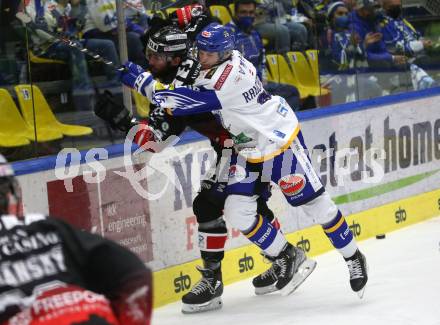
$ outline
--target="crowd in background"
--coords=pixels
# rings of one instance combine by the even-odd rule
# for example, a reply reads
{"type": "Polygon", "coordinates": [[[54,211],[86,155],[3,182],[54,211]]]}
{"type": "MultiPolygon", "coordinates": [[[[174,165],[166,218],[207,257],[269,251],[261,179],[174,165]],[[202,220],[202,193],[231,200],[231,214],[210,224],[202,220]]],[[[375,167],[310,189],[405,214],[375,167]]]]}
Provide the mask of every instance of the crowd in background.
{"type": "MultiPolygon", "coordinates": [[[[414,89],[421,89],[433,86],[436,81],[423,70],[423,66],[430,66],[435,63],[435,56],[438,52],[438,40],[425,39],[402,15],[402,0],[347,0],[342,1],[316,0],[253,0],[232,2],[224,0],[214,1],[199,1],[205,6],[222,5],[229,10],[233,20],[227,24],[236,31],[237,49],[242,51],[258,68],[264,78],[265,64],[264,55],[268,53],[279,53],[284,54],[290,51],[304,51],[310,49],[320,49],[320,74],[334,74],[388,70],[392,69],[413,71],[412,75],[415,79],[414,89]]],[[[114,0],[25,0],[17,2],[9,11],[23,11],[30,15],[37,26],[81,41],[83,46],[119,65],[116,4],[114,0]]],[[[35,55],[46,58],[62,60],[69,64],[72,77],[72,94],[88,95],[93,93],[93,86],[88,73],[85,55],[68,47],[64,44],[43,39],[37,35],[32,35],[31,48],[35,55]]],[[[139,0],[124,0],[128,56],[129,60],[146,67],[146,63],[141,37],[148,29],[148,23],[153,15],[163,15],[168,11],[158,12],[145,9],[152,3],[139,0]]],[[[382,89],[392,89],[394,80],[383,83],[370,75],[357,81],[362,84],[357,88],[368,90],[363,98],[382,96],[382,89]]],[[[109,67],[104,71],[108,81],[100,86],[117,88],[119,84],[114,69],[109,67]]],[[[336,83],[330,81],[329,86],[336,96],[341,95],[342,88],[336,83]]],[[[189,1],[176,2],[176,7],[189,3],[189,1]]]]}
{"type": "MultiPolygon", "coordinates": [[[[231,19],[223,22],[235,36],[237,50],[256,66],[258,73],[269,92],[283,96],[296,111],[376,97],[394,93],[429,88],[439,84],[440,42],[438,36],[424,37],[428,24],[415,26],[403,16],[404,10],[401,0],[345,0],[341,1],[319,0],[202,0],[161,1],[123,0],[124,8],[128,59],[146,68],[148,64],[145,55],[145,34],[150,28],[154,17],[167,18],[176,8],[195,3],[203,5],[207,15],[212,15],[211,6],[223,6],[231,19]],[[289,53],[303,53],[306,61],[311,58],[305,54],[314,50],[319,57],[319,69],[312,70],[318,81],[318,93],[309,92],[305,94],[302,80],[309,76],[297,75],[294,83],[275,76],[267,61],[268,55],[279,54],[287,58],[289,53]]],[[[0,87],[10,87],[17,84],[44,81],[54,82],[60,79],[68,79],[69,88],[55,89],[52,94],[69,93],[74,111],[92,112],[96,93],[106,88],[122,98],[122,89],[114,66],[120,65],[117,10],[115,0],[30,0],[14,1],[0,0],[2,28],[13,31],[18,37],[15,41],[11,35],[2,32],[0,39],[0,87]],[[89,56],[65,43],[35,32],[35,29],[46,30],[58,37],[74,40],[82,47],[112,62],[113,66],[99,64],[89,56]],[[59,77],[50,64],[39,70],[36,63],[40,59],[63,63],[61,70],[64,76],[68,71],[68,77],[59,77]],[[32,19],[32,28],[24,28],[23,23],[14,18],[17,12],[23,12],[32,19]],[[10,55],[14,56],[14,69],[9,63],[1,64],[4,58],[10,55]],[[15,44],[14,49],[7,45],[15,44]]],[[[415,12],[420,16],[430,16],[432,23],[440,13],[424,12],[415,12]]],[[[278,65],[277,76],[293,72],[278,65]]],[[[57,113],[57,101],[52,108],[57,113]]]]}

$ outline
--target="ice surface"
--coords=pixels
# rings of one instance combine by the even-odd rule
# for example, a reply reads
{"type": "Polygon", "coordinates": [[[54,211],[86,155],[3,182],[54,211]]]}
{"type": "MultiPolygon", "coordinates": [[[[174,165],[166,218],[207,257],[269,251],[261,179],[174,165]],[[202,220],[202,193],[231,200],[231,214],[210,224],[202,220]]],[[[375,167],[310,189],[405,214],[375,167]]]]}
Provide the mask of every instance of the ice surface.
{"type": "Polygon", "coordinates": [[[369,279],[363,300],[359,299],[349,286],[348,270],[341,256],[335,251],[316,257],[318,264],[315,271],[296,292],[289,296],[283,297],[276,293],[265,296],[255,296],[250,279],[227,286],[223,295],[223,309],[216,311],[190,315],[182,315],[180,301],[154,310],[153,325],[213,325],[217,324],[228,325],[250,324],[255,325],[269,324],[284,325],[332,324],[343,325],[383,324],[392,325],[421,324],[425,325],[436,324],[440,325],[440,218],[435,218],[386,235],[386,239],[379,240],[374,238],[358,243],[362,251],[366,256],[369,267],[369,279]]]}

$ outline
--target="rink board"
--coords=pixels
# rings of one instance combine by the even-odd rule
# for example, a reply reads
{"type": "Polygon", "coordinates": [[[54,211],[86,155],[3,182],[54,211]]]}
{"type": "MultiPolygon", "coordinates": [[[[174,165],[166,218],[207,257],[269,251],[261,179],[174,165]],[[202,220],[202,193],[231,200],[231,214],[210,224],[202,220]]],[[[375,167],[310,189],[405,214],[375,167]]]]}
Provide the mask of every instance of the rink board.
{"type": "MultiPolygon", "coordinates": [[[[200,186],[200,178],[215,159],[208,140],[196,136],[189,140],[184,138],[179,145],[168,148],[159,154],[146,153],[132,156],[131,149],[122,154],[122,145],[76,153],[80,159],[66,170],[56,156],[14,163],[22,189],[25,212],[49,213],[83,229],[105,236],[132,250],[156,273],[155,305],[160,306],[178,299],[198,280],[198,274],[194,267],[199,261],[197,222],[192,210],[192,202],[200,186]],[[132,184],[124,175],[130,167],[137,171],[144,169],[147,177],[137,184],[132,184]],[[160,195],[145,199],[133,185],[160,195]]],[[[312,163],[325,184],[328,192],[345,214],[350,215],[348,222],[358,239],[362,239],[431,217],[438,214],[438,192],[440,181],[440,88],[436,89],[299,113],[299,118],[308,149],[324,150],[319,154],[312,152],[312,163]],[[384,173],[371,172],[374,166],[364,155],[371,147],[386,151],[386,159],[377,161],[384,173]],[[333,149],[348,155],[339,157],[344,169],[344,161],[354,168],[338,179],[335,172],[338,159],[332,153],[333,149]],[[349,150],[358,150],[358,161],[351,161],[349,150]],[[361,177],[367,171],[367,177],[361,177]]],[[[275,188],[268,204],[273,209],[290,241],[303,248],[312,256],[330,249],[330,244],[318,227],[311,227],[316,221],[305,215],[302,209],[288,206],[279,190],[275,188]]],[[[240,232],[228,226],[227,256],[224,263],[226,283],[249,277],[267,267],[254,249],[240,232]]]]}
{"type": "MultiPolygon", "coordinates": [[[[440,211],[440,190],[430,192],[398,201],[345,217],[355,237],[358,242],[381,234],[385,234],[439,215],[440,211]]],[[[201,259],[159,271],[154,273],[154,306],[159,307],[178,300],[195,283],[200,279],[200,274],[195,270],[195,265],[201,265],[201,259]]],[[[249,245],[226,252],[222,265],[224,283],[228,284],[255,276],[268,268],[268,264],[265,264],[257,246],[249,245]]],[[[286,234],[288,241],[305,250],[308,256],[312,257],[327,252],[333,248],[320,226],[316,225],[293,233],[286,234]]]]}

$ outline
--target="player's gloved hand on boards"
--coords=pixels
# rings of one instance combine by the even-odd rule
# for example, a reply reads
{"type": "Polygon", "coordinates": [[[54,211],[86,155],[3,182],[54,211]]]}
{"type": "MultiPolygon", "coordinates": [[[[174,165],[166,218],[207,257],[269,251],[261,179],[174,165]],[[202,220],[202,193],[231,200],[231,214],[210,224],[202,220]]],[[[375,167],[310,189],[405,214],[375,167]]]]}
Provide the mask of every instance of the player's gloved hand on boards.
{"type": "Polygon", "coordinates": [[[135,136],[134,137],[133,142],[137,144],[138,146],[142,147],[147,151],[152,152],[156,152],[156,148],[155,143],[161,140],[156,138],[155,133],[158,134],[157,133],[161,131],[157,131],[153,132],[152,129],[147,120],[143,120],[138,123],[135,136]]]}
{"type": "Polygon", "coordinates": [[[153,79],[150,73],[145,71],[142,67],[132,62],[128,61],[123,66],[123,70],[118,72],[119,74],[119,78],[123,84],[129,87],[137,90],[142,89],[150,83],[153,79]]]}
{"type": "Polygon", "coordinates": [[[177,86],[188,85],[192,85],[195,81],[199,75],[201,70],[201,66],[199,62],[197,60],[190,58],[188,58],[181,62],[181,63],[178,68],[175,79],[174,84],[177,86]]]}
{"type": "Polygon", "coordinates": [[[129,110],[125,108],[123,104],[118,102],[110,91],[107,90],[103,93],[98,95],[98,99],[94,109],[95,115],[108,122],[113,129],[117,129],[123,132],[128,132],[133,125],[133,117],[129,110]]]}

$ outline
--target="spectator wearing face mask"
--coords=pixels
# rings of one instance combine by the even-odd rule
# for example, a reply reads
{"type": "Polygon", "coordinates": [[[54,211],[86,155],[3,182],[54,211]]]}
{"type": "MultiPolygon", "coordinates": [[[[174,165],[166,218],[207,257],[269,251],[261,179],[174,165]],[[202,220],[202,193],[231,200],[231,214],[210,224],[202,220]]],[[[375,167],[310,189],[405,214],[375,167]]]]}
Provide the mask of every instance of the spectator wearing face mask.
{"type": "Polygon", "coordinates": [[[255,22],[255,28],[264,39],[268,40],[268,44],[266,46],[267,50],[279,53],[283,53],[287,52],[291,50],[291,45],[293,41],[288,27],[281,23],[277,18],[277,14],[274,2],[268,0],[264,0],[259,2],[258,9],[258,16],[255,22]]]}
{"type": "Polygon", "coordinates": [[[384,0],[382,4],[385,14],[380,23],[380,28],[387,50],[391,53],[397,55],[403,55],[409,58],[411,77],[414,90],[429,88],[436,85],[434,80],[422,67],[431,65],[434,60],[426,54],[434,47],[432,41],[423,39],[421,35],[407,20],[402,17],[402,5],[401,0],[384,0]]]}
{"type": "Polygon", "coordinates": [[[336,65],[338,70],[343,71],[354,68],[354,60],[363,61],[363,52],[357,38],[353,37],[350,27],[350,23],[349,12],[346,6],[343,2],[339,1],[333,3],[328,7],[327,16],[328,23],[331,29],[331,38],[330,43],[333,63],[336,65]]]}
{"type": "Polygon", "coordinates": [[[344,103],[356,100],[377,97],[382,94],[381,89],[375,80],[359,72],[366,72],[366,63],[364,53],[360,45],[359,39],[355,37],[351,30],[350,25],[349,12],[344,2],[339,1],[331,4],[327,10],[327,20],[331,30],[331,37],[330,44],[332,56],[332,61],[338,73],[331,79],[330,84],[332,92],[332,104],[337,104],[344,103]]]}
{"type": "Polygon", "coordinates": [[[425,54],[425,50],[432,48],[432,41],[423,39],[421,35],[407,20],[402,17],[402,5],[401,0],[384,0],[382,5],[386,16],[380,21],[380,30],[383,35],[383,39],[390,53],[396,53],[412,57],[416,57],[425,54]]]}
{"type": "Polygon", "coordinates": [[[264,82],[266,90],[272,94],[284,97],[291,107],[295,110],[299,109],[299,92],[294,86],[266,81],[264,73],[265,67],[265,50],[260,35],[253,25],[254,23],[256,11],[256,0],[237,0],[234,2],[235,10],[235,15],[233,21],[227,24],[226,26],[234,36],[235,40],[235,49],[241,52],[245,58],[253,64],[256,68],[258,77],[264,82]]]}
{"type": "Polygon", "coordinates": [[[357,0],[357,4],[356,9],[352,12],[351,17],[352,26],[356,36],[361,40],[361,45],[366,54],[366,56],[370,66],[377,67],[390,67],[394,65],[402,66],[406,64],[406,56],[397,54],[393,56],[387,49],[378,25],[380,18],[378,15],[376,0],[357,0]]]}

